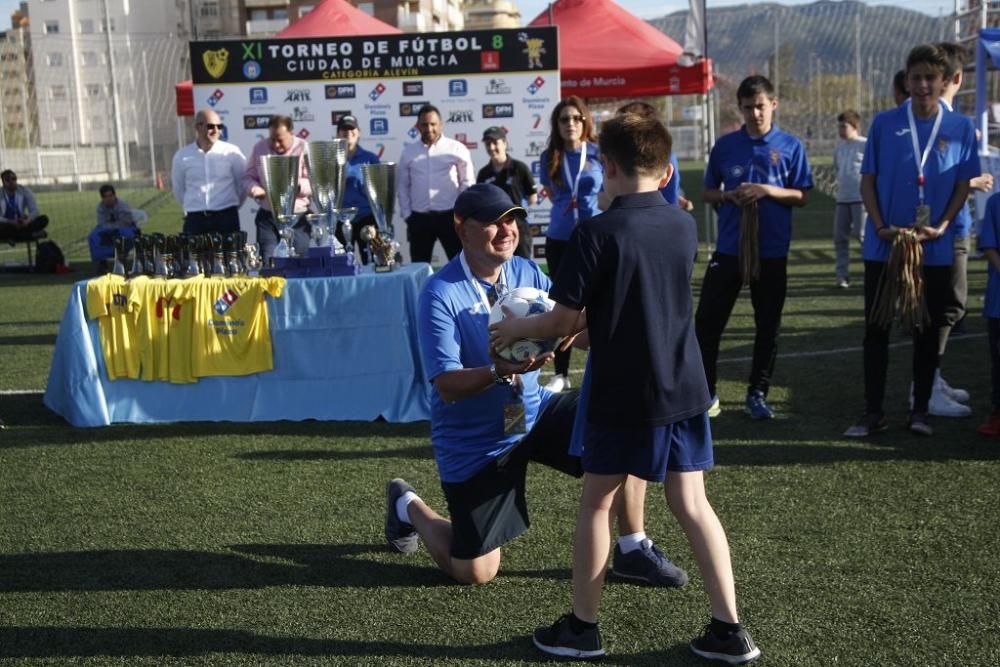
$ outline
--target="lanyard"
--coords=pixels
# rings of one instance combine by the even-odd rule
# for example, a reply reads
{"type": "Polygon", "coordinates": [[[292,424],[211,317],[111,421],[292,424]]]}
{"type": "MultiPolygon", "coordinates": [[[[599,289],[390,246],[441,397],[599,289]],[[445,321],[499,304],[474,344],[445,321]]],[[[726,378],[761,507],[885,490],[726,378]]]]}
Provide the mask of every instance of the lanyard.
{"type": "Polygon", "coordinates": [[[915,119],[911,104],[907,106],[908,120],[914,152],[914,159],[917,164],[918,177],[917,179],[920,205],[924,205],[925,199],[924,187],[925,183],[924,168],[941,126],[944,111],[939,102],[939,108],[927,143],[923,152],[920,151],[915,119]]]}
{"type": "MultiPolygon", "coordinates": [[[[487,314],[491,311],[491,306],[484,290],[479,280],[473,275],[464,255],[464,250],[459,255],[461,265],[467,279],[474,287],[484,307],[487,314]]],[[[501,267],[500,274],[494,289],[497,294],[499,300],[501,287],[506,291],[506,284],[507,286],[505,267],[501,267]]]]}
{"type": "Polygon", "coordinates": [[[571,178],[568,165],[568,152],[564,154],[562,164],[565,181],[568,185],[572,180],[571,193],[571,199],[569,207],[573,212],[574,223],[578,222],[578,212],[577,197],[579,185],[587,158],[587,143],[583,142],[580,149],[580,161],[575,179],[571,178]]]}

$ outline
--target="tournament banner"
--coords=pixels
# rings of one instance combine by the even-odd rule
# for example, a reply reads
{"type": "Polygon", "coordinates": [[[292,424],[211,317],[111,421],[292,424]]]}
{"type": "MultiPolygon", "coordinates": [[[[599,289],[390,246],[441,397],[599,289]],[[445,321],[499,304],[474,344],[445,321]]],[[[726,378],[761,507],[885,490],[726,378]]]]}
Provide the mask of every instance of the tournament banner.
{"type": "MultiPolygon", "coordinates": [[[[416,125],[418,108],[430,102],[441,110],[444,134],[468,146],[476,171],[489,162],[481,140],[485,128],[498,125],[507,131],[509,155],[528,164],[538,181],[541,166],[538,160],[549,135],[549,118],[560,94],[557,30],[553,25],[523,28],[392,35],[194,42],[190,43],[195,109],[213,108],[226,126],[222,138],[238,145],[247,156],[258,140],[267,137],[267,126],[273,113],[291,116],[295,134],[308,141],[335,139],[338,118],[351,113],[358,119],[361,132],[360,146],[377,154],[382,162],[398,162],[404,143],[420,140],[416,125]]],[[[537,258],[542,256],[544,234],[549,218],[549,202],[542,202],[529,210],[537,258]]],[[[398,240],[406,251],[404,222],[395,220],[398,240]]]]}

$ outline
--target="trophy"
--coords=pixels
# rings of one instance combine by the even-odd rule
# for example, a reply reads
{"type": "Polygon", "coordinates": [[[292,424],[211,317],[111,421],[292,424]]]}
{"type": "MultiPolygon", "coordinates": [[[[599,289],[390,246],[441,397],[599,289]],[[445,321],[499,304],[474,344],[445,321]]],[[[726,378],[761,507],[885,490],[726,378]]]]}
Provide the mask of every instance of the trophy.
{"type": "Polygon", "coordinates": [[[126,237],[119,235],[113,241],[114,256],[112,270],[111,272],[115,275],[125,277],[126,273],[124,263],[128,250],[127,244],[128,240],[126,237]]]}
{"type": "Polygon", "coordinates": [[[221,233],[216,232],[208,235],[209,239],[209,244],[212,252],[211,275],[225,277],[226,273],[223,241],[223,237],[221,233]]]}
{"type": "Polygon", "coordinates": [[[166,236],[160,233],[153,233],[151,237],[152,256],[153,268],[152,275],[159,277],[165,278],[169,277],[168,265],[165,256],[166,236]]]}
{"type": "Polygon", "coordinates": [[[375,272],[386,272],[397,268],[396,253],[400,245],[393,238],[393,228],[392,219],[396,196],[396,163],[389,162],[377,164],[366,164],[361,167],[365,191],[378,227],[370,230],[366,228],[364,236],[368,237],[369,251],[375,264],[375,272]]]}
{"type": "Polygon", "coordinates": [[[337,219],[340,224],[342,237],[344,240],[345,252],[349,254],[353,253],[354,246],[352,238],[353,230],[352,222],[357,213],[357,207],[343,207],[337,209],[337,219]]]}
{"type": "Polygon", "coordinates": [[[132,265],[129,271],[129,276],[136,276],[145,274],[145,263],[143,257],[145,246],[145,238],[141,233],[137,233],[133,239],[133,247],[134,249],[132,265]]]}
{"type": "Polygon", "coordinates": [[[246,232],[232,232],[225,235],[223,243],[225,254],[225,267],[227,276],[236,276],[245,274],[246,272],[241,260],[239,250],[241,246],[241,240],[245,243],[243,236],[246,232]]]}
{"type": "Polygon", "coordinates": [[[314,222],[314,230],[313,239],[317,246],[331,246],[335,248],[339,245],[335,238],[335,229],[344,194],[347,170],[347,141],[342,138],[326,141],[313,141],[308,144],[307,157],[313,204],[319,214],[309,216],[309,220],[314,222]]]}
{"type": "Polygon", "coordinates": [[[294,209],[296,196],[298,192],[299,166],[299,156],[289,155],[267,155],[261,157],[260,171],[269,204],[279,227],[280,240],[274,251],[274,257],[286,258],[294,256],[291,226],[295,219],[294,209]]]}

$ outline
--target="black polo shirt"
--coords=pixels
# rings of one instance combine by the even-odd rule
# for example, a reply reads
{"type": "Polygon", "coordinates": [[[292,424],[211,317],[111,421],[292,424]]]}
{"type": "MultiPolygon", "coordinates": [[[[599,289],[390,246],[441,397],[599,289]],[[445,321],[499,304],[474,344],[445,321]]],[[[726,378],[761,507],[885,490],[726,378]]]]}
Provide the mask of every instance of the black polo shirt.
{"type": "Polygon", "coordinates": [[[477,183],[492,183],[506,192],[511,198],[514,204],[520,206],[525,206],[528,197],[536,193],[535,182],[528,166],[524,163],[508,156],[507,161],[499,172],[493,169],[492,163],[488,163],[477,173],[477,183]]]}
{"type": "Polygon", "coordinates": [[[608,426],[655,426],[673,423],[701,414],[709,408],[710,400],[699,348],[694,331],[691,280],[697,247],[696,223],[688,213],[666,203],[658,191],[618,196],[605,213],[580,222],[574,231],[549,294],[556,302],[576,310],[586,308],[591,347],[591,394],[587,416],[591,423],[608,426]]]}

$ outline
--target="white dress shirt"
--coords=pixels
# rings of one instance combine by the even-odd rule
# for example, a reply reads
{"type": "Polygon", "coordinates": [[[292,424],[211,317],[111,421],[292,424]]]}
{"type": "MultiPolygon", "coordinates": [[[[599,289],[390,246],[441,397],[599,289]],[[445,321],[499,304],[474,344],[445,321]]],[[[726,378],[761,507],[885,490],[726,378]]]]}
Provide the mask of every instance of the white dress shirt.
{"type": "Polygon", "coordinates": [[[413,212],[445,211],[453,208],[457,195],[476,181],[471,156],[465,145],[455,140],[442,136],[429,147],[419,140],[404,146],[400,159],[397,177],[397,190],[401,216],[405,219],[413,212]]]}
{"type": "Polygon", "coordinates": [[[206,153],[194,142],[179,149],[173,158],[172,171],[172,186],[174,195],[186,214],[190,212],[217,211],[242,204],[246,196],[241,186],[246,167],[246,159],[236,145],[219,140],[206,153]]]}

